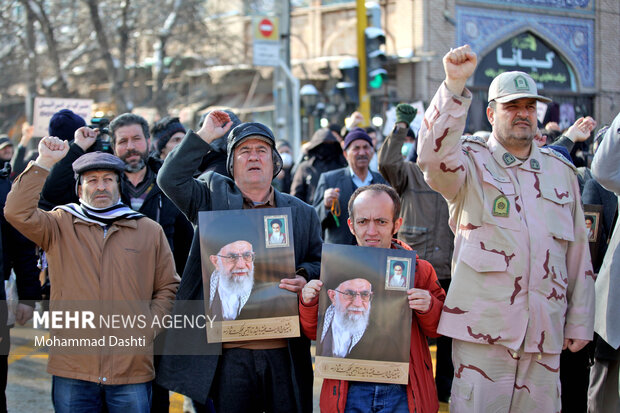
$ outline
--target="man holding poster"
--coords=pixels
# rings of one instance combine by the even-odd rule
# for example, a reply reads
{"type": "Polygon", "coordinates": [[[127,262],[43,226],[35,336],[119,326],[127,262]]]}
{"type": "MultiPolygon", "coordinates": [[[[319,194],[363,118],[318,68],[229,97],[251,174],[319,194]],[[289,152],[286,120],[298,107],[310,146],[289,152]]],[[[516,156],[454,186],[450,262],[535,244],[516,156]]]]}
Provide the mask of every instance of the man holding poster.
{"type": "MultiPolygon", "coordinates": [[[[167,157],[156,179],[161,188],[196,227],[200,211],[238,210],[239,218],[244,216],[243,209],[266,208],[291,208],[291,230],[294,235],[295,274],[280,281],[280,288],[299,293],[307,280],[319,278],[321,243],[319,220],[314,209],[298,199],[275,190],[271,185],[272,180],[282,169],[282,160],[275,147],[273,132],[263,124],[251,122],[238,125],[228,135],[226,167],[232,179],[210,171],[197,179],[191,177],[211,148],[211,143],[228,132],[232,125],[229,115],[222,111],[211,111],[198,132],[189,131],[183,140],[167,157]]],[[[312,369],[309,340],[304,337],[271,339],[224,343],[220,355],[209,353],[204,328],[189,331],[169,331],[166,346],[188,342],[204,352],[192,355],[163,355],[156,379],[162,386],[190,397],[197,402],[204,403],[211,397],[217,411],[239,411],[312,412],[312,369]]],[[[202,228],[198,228],[195,233],[190,254],[182,279],[177,298],[181,302],[200,301],[204,309],[204,300],[210,298],[203,295],[202,260],[209,260],[208,256],[202,258],[200,249],[202,228]]],[[[183,312],[180,304],[175,306],[174,313],[183,312]]]]}
{"type": "MultiPolygon", "coordinates": [[[[414,288],[407,290],[408,305],[413,311],[410,340],[408,385],[370,383],[364,382],[329,379],[323,381],[320,399],[321,411],[347,411],[352,408],[358,411],[371,411],[375,406],[382,405],[387,410],[394,412],[436,412],[439,406],[431,367],[432,363],[426,337],[437,337],[436,330],[445,297],[445,293],[438,283],[434,268],[426,261],[416,258],[414,288]]],[[[402,223],[402,218],[398,218],[400,210],[400,199],[393,188],[381,184],[375,184],[358,188],[351,197],[348,206],[350,218],[347,223],[359,246],[393,249],[412,250],[409,246],[393,238],[402,223]]],[[[318,319],[318,298],[323,282],[319,280],[313,280],[304,286],[299,305],[302,330],[309,338],[316,339],[318,319]]],[[[355,296],[352,301],[364,301],[364,297],[356,290],[349,288],[355,296]]]]}

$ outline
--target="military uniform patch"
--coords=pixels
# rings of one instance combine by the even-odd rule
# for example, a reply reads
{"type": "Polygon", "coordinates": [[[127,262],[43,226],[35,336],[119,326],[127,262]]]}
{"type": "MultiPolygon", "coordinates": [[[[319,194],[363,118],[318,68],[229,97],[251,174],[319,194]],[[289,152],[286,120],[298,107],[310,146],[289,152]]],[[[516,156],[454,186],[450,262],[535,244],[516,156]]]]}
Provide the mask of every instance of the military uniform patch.
{"type": "Polygon", "coordinates": [[[500,217],[509,217],[509,212],[510,204],[505,195],[500,195],[494,200],[493,204],[492,215],[500,217]]]}
{"type": "Polygon", "coordinates": [[[540,170],[540,165],[537,159],[531,159],[530,161],[530,165],[532,169],[536,170],[540,170]]]}
{"type": "Polygon", "coordinates": [[[510,165],[515,162],[516,158],[511,154],[507,152],[502,156],[502,158],[506,165],[510,165]]]}

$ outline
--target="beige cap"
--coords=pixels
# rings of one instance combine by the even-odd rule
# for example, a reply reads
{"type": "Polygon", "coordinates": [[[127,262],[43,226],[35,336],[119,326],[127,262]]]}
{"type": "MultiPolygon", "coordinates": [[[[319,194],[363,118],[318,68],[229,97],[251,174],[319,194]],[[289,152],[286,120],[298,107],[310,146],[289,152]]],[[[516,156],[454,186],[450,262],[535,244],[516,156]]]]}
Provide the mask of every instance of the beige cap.
{"type": "Polygon", "coordinates": [[[511,71],[502,73],[493,79],[488,91],[488,101],[490,102],[494,100],[500,103],[504,103],[522,98],[533,98],[543,102],[551,102],[551,99],[538,94],[536,84],[532,78],[526,73],[518,71],[511,71]]]}

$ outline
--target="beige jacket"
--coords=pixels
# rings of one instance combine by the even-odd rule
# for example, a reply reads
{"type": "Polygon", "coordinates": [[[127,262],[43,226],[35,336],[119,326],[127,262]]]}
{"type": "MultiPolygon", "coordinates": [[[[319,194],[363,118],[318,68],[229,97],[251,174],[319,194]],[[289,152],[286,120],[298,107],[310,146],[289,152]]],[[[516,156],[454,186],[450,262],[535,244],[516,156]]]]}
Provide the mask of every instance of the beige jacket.
{"type": "MultiPolygon", "coordinates": [[[[37,208],[40,191],[49,172],[32,163],[15,181],[6,201],[5,217],[13,226],[46,251],[51,287],[50,309],[59,309],[69,303],[77,305],[82,309],[109,310],[113,315],[123,305],[144,316],[146,321],[144,328],[102,329],[92,334],[123,336],[145,337],[146,346],[116,350],[100,347],[76,349],[66,349],[66,353],[50,351],[48,372],[55,375],[105,384],[127,384],[147,382],[154,378],[151,343],[153,339],[152,320],[155,315],[159,317],[170,313],[180,278],[176,275],[173,257],[162,229],[157,223],[148,218],[118,220],[105,231],[99,224],[86,222],[62,210],[46,212],[37,208]]],[[[67,328],[56,332],[59,338],[66,337],[67,328]]],[[[101,327],[98,318],[94,325],[101,327]]]]}

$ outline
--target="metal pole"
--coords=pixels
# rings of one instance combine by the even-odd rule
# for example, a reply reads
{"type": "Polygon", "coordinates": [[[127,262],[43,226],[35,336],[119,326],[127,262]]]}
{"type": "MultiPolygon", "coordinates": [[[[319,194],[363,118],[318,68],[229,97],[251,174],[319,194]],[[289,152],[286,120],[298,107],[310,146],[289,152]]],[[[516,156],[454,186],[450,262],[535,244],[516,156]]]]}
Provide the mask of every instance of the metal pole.
{"type": "Polygon", "coordinates": [[[365,30],[367,26],[367,21],[365,0],[356,0],[357,28],[357,52],[359,64],[359,112],[364,116],[364,124],[361,126],[367,126],[370,121],[370,98],[367,91],[367,69],[365,41],[365,30]]]}
{"type": "Polygon", "coordinates": [[[294,160],[298,157],[301,152],[301,138],[300,115],[300,99],[299,92],[300,88],[298,79],[293,76],[290,70],[283,61],[279,61],[280,65],[279,67],[283,73],[287,76],[291,84],[292,98],[292,109],[290,112],[292,115],[292,122],[290,126],[292,126],[292,132],[289,137],[293,150],[294,160]]]}
{"type": "MultiPolygon", "coordinates": [[[[282,64],[275,69],[274,79],[276,94],[276,135],[278,139],[291,139],[293,136],[292,118],[299,115],[291,113],[291,103],[292,97],[291,85],[287,82],[286,71],[282,68],[282,64]]],[[[281,0],[279,24],[280,40],[280,60],[289,71],[290,66],[290,0],[281,0]]]]}

